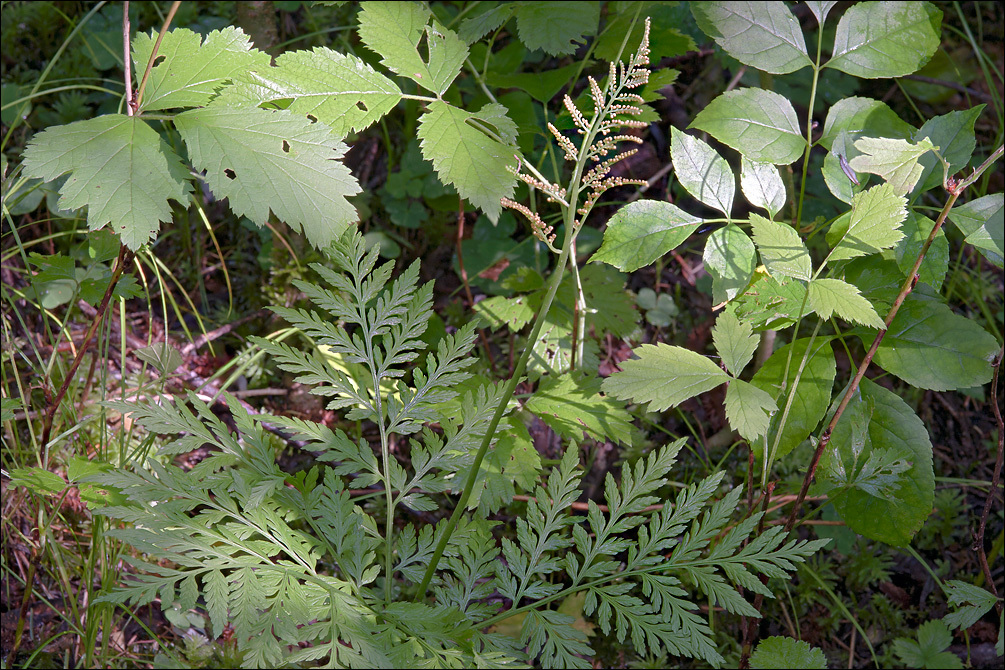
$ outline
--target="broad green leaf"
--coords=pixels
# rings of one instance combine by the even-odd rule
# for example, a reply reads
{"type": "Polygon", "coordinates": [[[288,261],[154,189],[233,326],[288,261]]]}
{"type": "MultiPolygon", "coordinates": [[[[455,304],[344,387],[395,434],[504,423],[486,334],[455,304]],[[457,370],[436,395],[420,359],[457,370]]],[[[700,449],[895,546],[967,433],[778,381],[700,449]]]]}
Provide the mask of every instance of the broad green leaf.
{"type": "Polygon", "coordinates": [[[424,88],[439,96],[444,93],[459,73],[468,54],[468,47],[457,35],[434,22],[430,27],[426,25],[431,13],[422,5],[412,2],[367,2],[358,16],[359,24],[358,34],[365,45],[382,57],[381,63],[399,75],[410,78],[424,88]],[[428,59],[424,60],[422,53],[428,54],[428,59]]]}
{"type": "MultiPolygon", "coordinates": [[[[490,71],[486,77],[488,84],[501,88],[518,88],[526,92],[537,101],[546,104],[560,92],[573,76],[580,72],[583,66],[583,62],[576,62],[564,67],[544,71],[539,73],[531,72],[501,72],[490,71]]],[[[588,59],[587,66],[594,62],[588,59]]],[[[535,127],[538,124],[535,117],[535,127]]]]}
{"type": "Polygon", "coordinates": [[[1000,268],[1004,265],[1002,260],[1005,255],[1005,210],[1005,197],[1000,193],[984,196],[953,208],[948,215],[950,219],[966,237],[965,241],[974,245],[987,259],[1000,268]]]}
{"type": "Polygon", "coordinates": [[[904,121],[884,102],[862,97],[851,97],[840,100],[828,110],[822,134],[818,142],[830,151],[837,136],[843,131],[848,135],[847,142],[852,143],[863,136],[880,137],[908,140],[913,138],[916,129],[904,121]]]}
{"type": "Polygon", "coordinates": [[[4,397],[0,399],[0,421],[5,422],[13,420],[15,416],[14,411],[23,408],[20,400],[13,398],[8,398],[4,397]]]}
{"type": "MultiPolygon", "coordinates": [[[[229,26],[209,33],[203,40],[198,33],[184,28],[177,28],[166,33],[157,51],[157,60],[150,72],[141,106],[143,112],[175,108],[205,106],[215,93],[235,77],[248,71],[269,70],[271,57],[266,53],[253,48],[249,39],[239,28],[229,26]]],[[[138,82],[142,77],[157,38],[155,33],[137,35],[132,43],[134,75],[138,82]]]]}
{"type": "Polygon", "coordinates": [[[773,398],[767,393],[756,386],[738,379],[732,379],[729,383],[724,401],[726,416],[730,426],[736,430],[747,440],[752,443],[760,438],[768,429],[771,416],[778,408],[773,398]]]}
{"type": "Polygon", "coordinates": [[[596,34],[598,28],[600,13],[600,4],[593,2],[566,1],[561,3],[545,2],[527,2],[516,5],[516,17],[517,33],[521,41],[531,50],[540,49],[553,56],[561,56],[573,54],[585,37],[596,34]]]}
{"type": "Polygon", "coordinates": [[[179,351],[169,344],[165,342],[157,342],[152,345],[135,350],[134,352],[138,358],[154,366],[155,369],[162,374],[171,374],[184,362],[179,351]]]}
{"type": "Polygon", "coordinates": [[[735,178],[727,162],[705,142],[675,128],[671,128],[671,140],[670,155],[678,181],[697,200],[724,213],[728,217],[731,211],[735,190],[735,178]]]}
{"type": "Polygon", "coordinates": [[[757,256],[754,244],[744,231],[734,224],[730,224],[711,233],[706,241],[703,256],[704,265],[713,279],[713,303],[721,304],[731,300],[748,285],[757,265],[757,256]]]}
{"type": "Polygon", "coordinates": [[[842,519],[857,533],[895,546],[906,546],[931,513],[934,494],[934,477],[932,467],[932,446],[924,424],[904,401],[892,392],[867,379],[862,379],[859,388],[833,431],[830,444],[821,461],[821,469],[825,474],[839,467],[849,468],[851,464],[860,468],[867,463],[873,450],[891,450],[907,456],[910,468],[898,475],[899,485],[890,497],[878,497],[857,488],[846,489],[840,494],[831,493],[831,500],[842,519]]]}
{"type": "Polygon", "coordinates": [[[839,279],[829,278],[820,278],[810,281],[808,301],[813,310],[823,318],[828,319],[834,314],[843,319],[873,328],[880,329],[884,328],[885,324],[869,301],[863,297],[855,286],[839,279]]]}
{"type": "Polygon", "coordinates": [[[458,36],[470,46],[489,33],[503,25],[513,15],[514,7],[507,3],[467,17],[462,23],[458,31],[458,36]]]}
{"type": "Polygon", "coordinates": [[[774,92],[756,88],[745,88],[740,90],[730,91],[719,96],[698,113],[689,127],[701,129],[752,160],[780,165],[790,165],[802,156],[806,146],[806,139],[802,135],[795,111],[788,99],[774,92]]]}
{"type": "Polygon", "coordinates": [[[476,313],[487,321],[492,329],[497,329],[507,325],[510,331],[517,332],[533,319],[534,311],[525,295],[511,298],[500,296],[495,296],[476,303],[473,308],[476,313]]]}
{"type": "Polygon", "coordinates": [[[750,160],[745,156],[741,156],[741,188],[748,201],[753,205],[767,210],[771,218],[775,217],[785,204],[786,198],[785,186],[776,166],[770,163],[759,162],[750,160]]]}
{"type": "Polygon", "coordinates": [[[846,170],[851,170],[849,165],[842,166],[841,157],[845,155],[840,152],[828,152],[824,158],[824,163],[821,172],[828,189],[835,197],[843,202],[850,204],[856,194],[863,190],[869,178],[868,174],[858,175],[852,169],[852,173],[860,183],[855,184],[846,170]]]}
{"type": "Polygon", "coordinates": [[[771,274],[776,277],[783,276],[808,281],[812,275],[812,263],[808,250],[795,229],[787,223],[778,223],[752,213],[750,219],[753,236],[763,263],[771,274]]]}
{"type": "Polygon", "coordinates": [[[285,110],[267,110],[252,108],[209,107],[186,112],[175,117],[175,124],[186,144],[195,169],[206,171],[205,179],[217,198],[228,198],[233,211],[262,227],[268,220],[270,211],[288,224],[301,227],[311,244],[318,248],[326,246],[357,219],[356,211],[346,198],[360,192],[360,188],[346,166],[339,161],[347,149],[324,123],[310,123],[306,118],[285,110]]]}
{"type": "Polygon", "coordinates": [[[920,69],[936,51],[940,42],[942,12],[928,2],[867,2],[853,5],[842,16],[837,26],[832,58],[824,65],[861,78],[884,78],[908,75],[920,69]]]}
{"type": "Polygon", "coordinates": [[[923,169],[918,161],[921,156],[936,147],[925,138],[916,144],[898,139],[865,137],[855,141],[854,145],[861,154],[852,158],[849,162],[852,169],[858,172],[877,174],[893,187],[896,195],[904,195],[911,191],[922,175],[923,169]]]}
{"type": "Polygon", "coordinates": [[[700,2],[689,5],[699,27],[733,57],[745,64],[773,74],[787,74],[812,65],[799,23],[785,4],[773,2],[700,2]]]}
{"type": "Polygon", "coordinates": [[[394,108],[401,98],[401,92],[396,84],[353,55],[344,55],[323,47],[316,47],[311,51],[292,51],[284,53],[276,59],[276,66],[245,71],[235,77],[235,82],[221,93],[218,103],[232,105],[257,105],[292,100],[287,109],[305,116],[309,115],[331,127],[340,138],[368,127],[394,108]]]}
{"type": "Polygon", "coordinates": [[[650,403],[650,411],[661,411],[677,405],[687,399],[716,387],[729,379],[727,375],[709,359],[686,349],[661,343],[657,345],[643,344],[632,352],[639,357],[621,363],[622,371],[614,374],[604,380],[602,390],[608,395],[639,403],[650,403]]]}
{"type": "MultiPolygon", "coordinates": [[[[948,173],[951,177],[968,165],[976,145],[974,125],[986,105],[979,105],[967,110],[954,111],[928,120],[917,132],[918,141],[926,139],[939,148],[941,157],[949,163],[948,173]]],[[[922,177],[912,195],[917,195],[929,189],[942,185],[944,174],[943,164],[934,153],[923,155],[919,161],[923,169],[922,177]]]]}
{"type": "Polygon", "coordinates": [[[571,440],[580,441],[585,433],[595,440],[609,440],[630,446],[632,428],[631,417],[622,404],[599,394],[601,383],[600,379],[570,374],[566,374],[559,377],[543,379],[538,389],[526,402],[525,408],[539,417],[559,434],[571,440]]]}
{"type": "Polygon", "coordinates": [[[905,236],[900,227],[907,215],[905,198],[897,194],[891,184],[881,184],[860,193],[852,198],[852,212],[834,223],[827,235],[827,242],[834,247],[828,259],[834,261],[854,258],[858,256],[873,254],[896,245],[905,236]]]}
{"type": "MultiPolygon", "coordinates": [[[[790,668],[803,668],[807,670],[825,670],[827,666],[827,660],[822,650],[811,646],[806,642],[786,637],[774,636],[763,639],[757,646],[750,658],[750,666],[757,670],[784,670],[790,668]]],[[[822,2],[820,3],[806,3],[810,5],[833,5],[837,2],[822,2]]],[[[820,10],[825,14],[829,6],[820,10]]],[[[814,10],[821,22],[820,14],[814,10]]]]}
{"type": "Polygon", "coordinates": [[[739,376],[743,369],[751,359],[758,346],[759,338],[753,334],[750,324],[739,320],[733,312],[723,311],[716,320],[712,333],[714,345],[728,372],[735,377],[739,376]]]}
{"type": "Polygon", "coordinates": [[[806,4],[817,19],[819,26],[823,25],[830,10],[837,4],[837,0],[807,0],[806,4]]]}
{"type": "Polygon", "coordinates": [[[488,104],[479,113],[471,113],[436,100],[428,105],[428,112],[421,117],[417,134],[420,140],[423,156],[432,162],[441,180],[452,184],[461,196],[483,210],[493,223],[497,222],[501,209],[500,199],[513,197],[516,178],[505,168],[515,161],[514,157],[518,152],[513,143],[506,144],[487,134],[483,128],[487,125],[493,127],[500,138],[515,137],[516,129],[505,115],[505,109],[500,105],[488,104]]]}
{"type": "MultiPolygon", "coordinates": [[[[911,210],[903,226],[905,236],[893,250],[898,266],[905,275],[911,272],[917,257],[935,225],[934,221],[911,210]]],[[[940,229],[926,253],[918,272],[919,280],[928,284],[938,291],[941,288],[948,269],[949,257],[949,244],[944,231],[940,229]]]]}
{"type": "Polygon", "coordinates": [[[137,250],[156,236],[160,222],[171,222],[172,214],[169,198],[183,204],[191,190],[188,173],[178,157],[160,136],[139,117],[111,114],[64,126],[52,127],[34,135],[24,153],[24,174],[51,181],[64,174],[70,173],[60,190],[59,208],[71,210],[87,206],[88,228],[94,232],[108,224],[130,250],[137,250]]]}
{"type": "Polygon", "coordinates": [[[638,52],[645,26],[642,17],[650,18],[649,42],[651,51],[651,60],[655,61],[661,58],[677,56],[698,49],[694,39],[681,31],[681,7],[676,7],[663,3],[646,3],[626,44],[625,39],[628,29],[636,15],[637,6],[632,3],[622,3],[618,5],[608,5],[608,13],[605,19],[605,27],[596,40],[593,53],[596,58],[606,61],[614,61],[621,50],[621,60],[627,62],[632,55],[638,52]],[[611,21],[611,11],[615,8],[620,8],[619,13],[611,21]]]}
{"type": "Polygon", "coordinates": [[[738,317],[751,323],[752,327],[757,330],[770,329],[781,329],[792,325],[803,315],[809,313],[804,304],[807,291],[805,283],[799,280],[773,277],[763,265],[758,267],[745,291],[735,302],[735,309],[738,317]]]}
{"type": "Polygon", "coordinates": [[[933,620],[925,622],[918,627],[917,634],[918,642],[905,638],[898,638],[893,641],[892,648],[901,662],[907,667],[936,670],[956,670],[964,667],[959,658],[951,652],[946,650],[952,643],[953,637],[945,622],[940,620],[933,620]]]}
{"type": "Polygon", "coordinates": [[[997,340],[973,320],[957,315],[943,303],[909,297],[901,306],[877,351],[875,360],[878,365],[916,387],[938,391],[952,390],[980,386],[991,380],[992,372],[991,362],[998,349],[997,340]]]}
{"type": "Polygon", "coordinates": [[[58,475],[45,469],[36,467],[17,468],[10,471],[10,484],[15,487],[22,486],[37,494],[48,495],[59,493],[66,489],[67,483],[58,475]]]}
{"type": "Polygon", "coordinates": [[[605,262],[627,272],[631,272],[648,265],[680,245],[701,223],[702,219],[695,217],[664,201],[650,200],[640,200],[622,207],[611,218],[604,233],[603,244],[592,258],[590,262],[605,262]]]}
{"type": "MultiPolygon", "coordinates": [[[[826,413],[831,400],[833,384],[836,376],[836,363],[829,339],[817,339],[801,374],[799,370],[810,342],[809,338],[802,338],[775,351],[751,379],[752,384],[769,393],[775,400],[780,409],[786,406],[788,395],[792,394],[792,401],[774,458],[781,458],[790,452],[812,434],[826,413]]],[[[769,448],[774,445],[782,412],[778,412],[773,418],[767,441],[769,448]]],[[[756,451],[761,451],[761,441],[753,444],[756,451]]]]}

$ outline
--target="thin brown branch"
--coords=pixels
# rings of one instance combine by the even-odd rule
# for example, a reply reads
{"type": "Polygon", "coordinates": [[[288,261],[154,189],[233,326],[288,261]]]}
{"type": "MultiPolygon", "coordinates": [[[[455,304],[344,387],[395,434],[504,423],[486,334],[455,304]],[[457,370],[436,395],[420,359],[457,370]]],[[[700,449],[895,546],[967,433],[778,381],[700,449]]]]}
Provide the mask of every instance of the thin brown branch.
{"type": "Polygon", "coordinates": [[[995,608],[1001,617],[1003,609],[1002,602],[998,595],[997,589],[988,563],[984,543],[984,537],[987,520],[1000,483],[1003,464],[1003,451],[1005,451],[1005,423],[999,403],[998,387],[1000,370],[1005,352],[1005,346],[1000,350],[993,364],[993,372],[991,390],[991,401],[998,429],[998,441],[996,457],[992,480],[974,539],[973,549],[977,554],[988,589],[996,599],[995,608]]]}

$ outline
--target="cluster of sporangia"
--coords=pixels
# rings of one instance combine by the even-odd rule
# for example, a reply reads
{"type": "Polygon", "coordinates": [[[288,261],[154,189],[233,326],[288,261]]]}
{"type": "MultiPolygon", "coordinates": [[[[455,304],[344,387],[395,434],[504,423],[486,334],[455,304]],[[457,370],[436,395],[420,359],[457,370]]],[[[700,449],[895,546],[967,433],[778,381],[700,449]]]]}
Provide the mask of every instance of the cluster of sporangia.
{"type": "MultiPolygon", "coordinates": [[[[610,188],[625,185],[646,186],[646,181],[607,176],[612,166],[619,161],[636,153],[636,149],[625,150],[610,158],[605,158],[617,148],[620,142],[642,143],[642,139],[633,135],[610,135],[619,127],[639,129],[648,126],[646,122],[628,118],[642,113],[643,97],[629,91],[649,82],[649,21],[647,18],[642,40],[638,51],[626,65],[611,62],[607,86],[611,93],[609,102],[594,77],[587,77],[594,106],[593,121],[589,122],[570,97],[565,94],[563,102],[575,124],[578,134],[584,136],[585,157],[584,164],[594,163],[593,167],[581,178],[579,191],[590,190],[586,200],[577,211],[582,218],[574,221],[574,229],[578,229],[601,195],[610,188]]],[[[522,181],[545,194],[548,201],[557,203],[567,209],[575,204],[568,202],[566,189],[548,181],[531,165],[526,166],[534,175],[522,174],[519,161],[517,167],[509,169],[522,181]]],[[[538,213],[515,201],[503,197],[501,203],[524,214],[529,220],[534,234],[555,253],[553,228],[543,221],[538,213]]],[[[548,122],[548,128],[564,151],[566,160],[578,164],[580,160],[580,150],[552,124],[548,122]]]]}

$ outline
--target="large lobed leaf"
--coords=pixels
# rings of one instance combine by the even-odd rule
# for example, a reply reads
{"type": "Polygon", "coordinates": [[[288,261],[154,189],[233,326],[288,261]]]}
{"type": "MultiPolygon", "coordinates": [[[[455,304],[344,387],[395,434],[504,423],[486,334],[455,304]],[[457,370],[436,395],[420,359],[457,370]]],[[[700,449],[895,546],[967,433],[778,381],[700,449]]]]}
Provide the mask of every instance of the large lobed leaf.
{"type": "Polygon", "coordinates": [[[466,111],[440,101],[429,103],[428,112],[421,117],[417,135],[421,141],[421,149],[424,157],[431,161],[441,180],[453,185],[460,195],[482,209],[493,222],[497,222],[501,209],[500,199],[513,197],[516,179],[506,168],[518,153],[515,143],[516,126],[506,115],[505,108],[497,104],[488,104],[476,113],[466,111]],[[496,137],[490,136],[485,130],[491,130],[496,137]]]}
{"type": "Polygon", "coordinates": [[[62,126],[52,127],[35,135],[24,152],[25,174],[51,181],[64,174],[69,176],[60,190],[59,208],[72,210],[87,206],[88,228],[93,231],[109,225],[127,247],[135,251],[155,237],[160,223],[171,221],[170,199],[183,203],[191,189],[186,170],[178,157],[157,133],[138,117],[111,114],[62,126]]]}
{"type": "MultiPolygon", "coordinates": [[[[173,30],[165,34],[157,51],[157,63],[151,70],[140,108],[140,112],[177,108],[202,106],[208,103],[214,94],[235,76],[248,72],[269,69],[270,55],[253,48],[247,36],[238,28],[230,26],[210,33],[200,42],[200,34],[183,28],[173,30]]],[[[142,77],[156,40],[153,34],[140,34],[132,41],[134,70],[138,79],[142,77]]]]}
{"type": "Polygon", "coordinates": [[[346,166],[339,161],[346,151],[345,145],[334,137],[329,127],[319,122],[313,124],[301,116],[285,110],[264,110],[256,108],[213,107],[184,112],[175,118],[175,123],[188,148],[193,165],[200,170],[205,170],[205,180],[218,198],[229,198],[231,209],[261,226],[267,223],[270,211],[289,224],[301,226],[309,241],[318,248],[325,246],[357,220],[356,210],[345,198],[360,193],[360,188],[346,166]]]}

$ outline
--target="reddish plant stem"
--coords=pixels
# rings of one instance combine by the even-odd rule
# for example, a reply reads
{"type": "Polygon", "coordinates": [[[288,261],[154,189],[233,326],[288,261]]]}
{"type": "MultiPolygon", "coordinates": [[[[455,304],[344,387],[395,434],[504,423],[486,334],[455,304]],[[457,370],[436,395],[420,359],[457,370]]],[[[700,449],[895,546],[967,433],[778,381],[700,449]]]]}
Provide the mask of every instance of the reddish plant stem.
{"type": "Polygon", "coordinates": [[[98,307],[97,312],[71,365],[64,378],[62,385],[49,404],[44,420],[41,444],[41,449],[46,449],[49,442],[54,417],[80,365],[87,350],[106,314],[111,297],[127,263],[131,262],[133,256],[125,245],[121,245],[113,273],[101,302],[98,307]]]}
{"type": "Polygon", "coordinates": [[[963,185],[952,182],[948,183],[950,196],[939,216],[929,236],[922,247],[884,322],[886,327],[878,332],[866,355],[860,364],[853,379],[829,423],[821,435],[796,500],[791,510],[785,527],[787,532],[792,530],[795,525],[802,503],[814,478],[817,467],[824,451],[829,444],[833,430],[850,402],[875,355],[880,344],[904,301],[917,284],[919,278],[918,273],[921,265],[930,247],[945,221],[947,216],[963,189],[963,185]]]}

